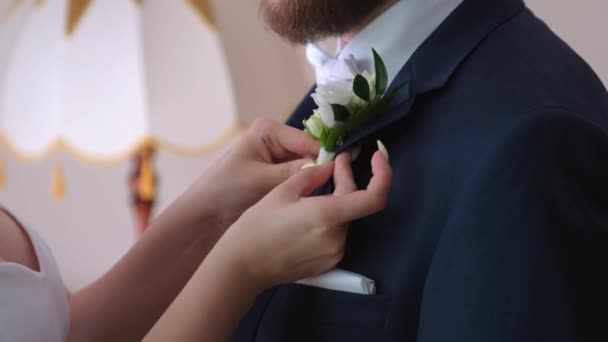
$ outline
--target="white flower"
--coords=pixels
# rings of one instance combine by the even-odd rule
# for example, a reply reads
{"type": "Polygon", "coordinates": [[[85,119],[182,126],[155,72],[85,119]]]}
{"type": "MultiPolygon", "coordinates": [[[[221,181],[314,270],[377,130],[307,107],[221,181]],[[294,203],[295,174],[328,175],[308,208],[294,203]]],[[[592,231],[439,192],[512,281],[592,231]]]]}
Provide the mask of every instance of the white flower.
{"type": "Polygon", "coordinates": [[[323,128],[323,122],[318,112],[316,110],[311,117],[307,120],[304,123],[304,125],[307,130],[312,137],[316,139],[320,139],[323,128]]]}
{"type": "Polygon", "coordinates": [[[344,81],[339,81],[326,84],[317,85],[316,92],[311,95],[318,108],[314,113],[320,117],[324,125],[329,128],[333,128],[336,122],[334,113],[331,105],[336,104],[345,106],[351,102],[354,97],[351,83],[344,81]]]}
{"type": "MultiPolygon", "coordinates": [[[[374,114],[380,107],[386,103],[382,101],[385,94],[378,93],[376,88],[377,84],[382,84],[383,88],[388,80],[384,64],[377,54],[373,50],[375,67],[379,71],[377,75],[360,69],[352,55],[342,60],[346,65],[337,65],[343,68],[347,68],[355,79],[337,81],[324,83],[320,82],[315,91],[311,96],[317,106],[310,118],[303,123],[308,133],[315,139],[320,141],[322,147],[317,160],[316,164],[322,164],[332,160],[336,155],[324,149],[335,150],[340,140],[356,125],[360,125],[362,120],[356,120],[358,116],[364,119],[374,114]],[[361,95],[364,99],[355,94],[353,87],[361,95]],[[337,115],[340,122],[335,119],[337,115]]],[[[388,161],[388,153],[382,143],[378,141],[378,148],[388,161]]],[[[354,160],[358,152],[356,148],[352,151],[354,160]]],[[[390,96],[395,95],[395,90],[391,90],[390,96]]],[[[303,167],[314,165],[310,163],[303,167]]],[[[341,72],[346,70],[338,70],[341,72]]]]}
{"type": "Polygon", "coordinates": [[[320,106],[318,109],[313,111],[314,114],[319,115],[324,125],[329,128],[333,128],[334,127],[336,122],[332,107],[328,105],[323,105],[325,106],[320,106]]]}
{"type": "Polygon", "coordinates": [[[324,105],[328,105],[335,104],[344,105],[348,104],[354,95],[352,89],[352,83],[347,81],[338,81],[336,82],[330,82],[332,83],[318,85],[316,89],[316,93],[312,95],[314,100],[316,104],[320,107],[324,105]]]}
{"type": "Polygon", "coordinates": [[[328,106],[329,104],[320,94],[316,93],[312,93],[311,96],[313,99],[318,108],[322,106],[328,106]]]}

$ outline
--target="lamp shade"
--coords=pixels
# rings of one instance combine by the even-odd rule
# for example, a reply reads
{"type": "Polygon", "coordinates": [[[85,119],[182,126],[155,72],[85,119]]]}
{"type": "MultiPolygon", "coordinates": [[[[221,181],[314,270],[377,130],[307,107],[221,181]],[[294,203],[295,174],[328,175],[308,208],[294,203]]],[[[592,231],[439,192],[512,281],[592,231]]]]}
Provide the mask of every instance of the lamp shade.
{"type": "Polygon", "coordinates": [[[20,155],[27,158],[37,158],[60,146],[89,159],[114,159],[124,157],[144,141],[152,140],[175,150],[194,151],[209,147],[238,126],[237,100],[232,83],[232,78],[215,22],[204,1],[128,0],[50,0],[46,1],[5,1],[0,10],[4,13],[0,19],[0,128],[6,141],[20,155]]]}

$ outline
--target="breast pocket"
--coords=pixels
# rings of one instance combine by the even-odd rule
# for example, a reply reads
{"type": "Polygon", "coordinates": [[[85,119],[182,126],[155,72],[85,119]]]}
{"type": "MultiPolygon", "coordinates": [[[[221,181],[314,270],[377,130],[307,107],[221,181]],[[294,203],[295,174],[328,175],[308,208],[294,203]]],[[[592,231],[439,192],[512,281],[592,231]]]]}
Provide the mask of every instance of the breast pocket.
{"type": "Polygon", "coordinates": [[[259,327],[256,341],[321,341],[363,341],[368,342],[373,338],[375,342],[385,340],[385,326],[389,305],[389,295],[360,295],[316,288],[295,284],[280,287],[267,308],[259,327]]]}

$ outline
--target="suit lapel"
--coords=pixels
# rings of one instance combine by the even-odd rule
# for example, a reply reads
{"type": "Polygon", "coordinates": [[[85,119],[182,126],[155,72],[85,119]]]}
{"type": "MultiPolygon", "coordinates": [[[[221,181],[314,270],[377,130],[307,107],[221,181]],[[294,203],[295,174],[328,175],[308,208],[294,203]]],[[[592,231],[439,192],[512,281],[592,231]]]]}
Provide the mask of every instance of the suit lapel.
{"type": "Polygon", "coordinates": [[[307,119],[311,116],[313,111],[316,107],[315,103],[311,96],[311,94],[315,92],[316,84],[309,91],[306,95],[301,101],[292,114],[286,122],[287,125],[296,128],[300,129],[304,129],[303,124],[303,120],[307,119]]]}
{"type": "MultiPolygon", "coordinates": [[[[350,133],[345,139],[339,151],[345,150],[362,140],[405,117],[409,114],[418,96],[430,91],[442,88],[465,59],[488,35],[525,8],[522,0],[465,0],[431,35],[416,51],[397,75],[389,88],[389,92],[400,85],[405,84],[396,97],[390,110],[368,124],[350,133]]],[[[314,90],[314,86],[297,108],[287,123],[294,127],[302,128],[302,121],[309,117],[315,107],[314,101],[309,96],[314,90]]]]}
{"type": "Polygon", "coordinates": [[[525,9],[522,0],[465,0],[462,4],[441,24],[417,50],[397,75],[388,91],[402,84],[406,84],[393,103],[392,109],[370,124],[360,128],[349,135],[340,150],[347,149],[358,142],[407,116],[410,112],[418,96],[433,90],[442,88],[469,54],[492,32],[515,15],[525,9]]]}
{"type": "Polygon", "coordinates": [[[413,82],[411,79],[401,83],[393,83],[393,85],[402,85],[402,88],[400,89],[392,103],[391,108],[388,112],[384,113],[370,121],[362,127],[359,128],[348,134],[343,143],[339,148],[337,152],[338,153],[349,148],[358,142],[366,138],[372,134],[379,131],[384,128],[406,116],[410,111],[416,99],[416,95],[413,91],[413,82]]]}

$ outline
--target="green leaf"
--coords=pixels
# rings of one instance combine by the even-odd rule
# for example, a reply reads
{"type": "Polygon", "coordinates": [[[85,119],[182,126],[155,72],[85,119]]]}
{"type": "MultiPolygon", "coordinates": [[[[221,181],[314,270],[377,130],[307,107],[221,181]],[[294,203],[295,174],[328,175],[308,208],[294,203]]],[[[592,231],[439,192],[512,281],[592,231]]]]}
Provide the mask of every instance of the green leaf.
{"type": "Polygon", "coordinates": [[[360,74],[358,74],[357,76],[356,74],[353,84],[353,92],[359,97],[364,100],[368,102],[370,101],[370,88],[367,79],[360,74]]]}
{"type": "Polygon", "coordinates": [[[334,117],[336,121],[345,122],[347,121],[350,115],[350,113],[346,107],[342,105],[336,104],[332,104],[331,106],[333,111],[334,117]]]}
{"type": "Polygon", "coordinates": [[[329,133],[328,129],[324,126],[323,127],[319,141],[321,145],[322,146],[324,147],[326,143],[327,139],[329,135],[329,133]]]}
{"type": "Polygon", "coordinates": [[[372,49],[374,60],[376,79],[376,92],[379,96],[383,95],[386,90],[388,86],[388,76],[386,67],[382,59],[376,51],[375,49],[372,49]]]}
{"type": "Polygon", "coordinates": [[[321,146],[328,152],[335,152],[339,149],[338,142],[339,140],[344,137],[347,131],[348,126],[340,122],[336,122],[336,126],[334,126],[329,134],[326,139],[324,144],[321,146]]]}

